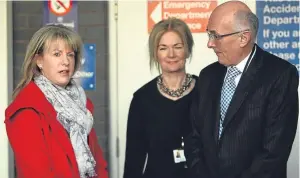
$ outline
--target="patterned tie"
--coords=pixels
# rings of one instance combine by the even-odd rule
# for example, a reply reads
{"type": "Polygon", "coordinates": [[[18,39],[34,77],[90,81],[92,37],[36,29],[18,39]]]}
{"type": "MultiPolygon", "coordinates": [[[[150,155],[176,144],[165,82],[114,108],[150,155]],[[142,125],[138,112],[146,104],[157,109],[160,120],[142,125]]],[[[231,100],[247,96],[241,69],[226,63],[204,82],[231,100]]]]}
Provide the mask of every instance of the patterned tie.
{"type": "Polygon", "coordinates": [[[230,66],[232,67],[229,67],[227,74],[222,87],[221,98],[220,105],[221,111],[221,115],[219,127],[219,139],[221,135],[221,134],[223,130],[223,124],[226,113],[230,103],[236,87],[235,80],[236,77],[240,74],[241,74],[241,70],[240,72],[236,67],[230,66]]]}

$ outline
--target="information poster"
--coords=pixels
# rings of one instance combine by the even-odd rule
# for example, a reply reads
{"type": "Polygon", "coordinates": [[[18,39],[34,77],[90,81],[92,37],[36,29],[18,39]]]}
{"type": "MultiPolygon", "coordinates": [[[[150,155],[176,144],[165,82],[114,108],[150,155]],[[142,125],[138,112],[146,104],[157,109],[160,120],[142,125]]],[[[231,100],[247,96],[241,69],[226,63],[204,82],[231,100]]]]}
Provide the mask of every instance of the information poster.
{"type": "Polygon", "coordinates": [[[84,52],[83,56],[84,56],[81,62],[81,66],[79,70],[75,73],[74,77],[76,81],[77,82],[86,90],[95,90],[96,88],[96,78],[95,74],[96,66],[96,45],[94,44],[84,44],[84,52]]]}
{"type": "Polygon", "coordinates": [[[300,6],[300,1],[280,0],[267,0],[261,1],[256,1],[256,13],[259,19],[260,26],[258,33],[258,45],[267,51],[288,61],[297,67],[299,72],[299,61],[300,55],[299,50],[300,46],[299,37],[300,6]]]}

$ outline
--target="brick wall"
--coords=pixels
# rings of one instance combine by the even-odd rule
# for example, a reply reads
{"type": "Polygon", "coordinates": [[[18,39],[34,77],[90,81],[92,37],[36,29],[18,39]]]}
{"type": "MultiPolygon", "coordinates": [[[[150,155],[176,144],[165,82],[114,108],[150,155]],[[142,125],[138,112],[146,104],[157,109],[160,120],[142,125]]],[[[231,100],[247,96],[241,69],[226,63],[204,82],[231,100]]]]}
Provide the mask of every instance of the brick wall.
{"type": "MultiPolygon", "coordinates": [[[[103,150],[107,161],[108,159],[108,104],[108,4],[104,1],[93,1],[89,2],[85,1],[78,1],[78,31],[83,40],[84,43],[92,43],[96,44],[96,91],[87,91],[88,98],[89,96],[94,103],[95,111],[95,127],[99,142],[103,150]]],[[[13,62],[14,88],[20,79],[20,71],[24,58],[27,44],[34,33],[43,26],[43,1],[13,1],[13,62]]]]}

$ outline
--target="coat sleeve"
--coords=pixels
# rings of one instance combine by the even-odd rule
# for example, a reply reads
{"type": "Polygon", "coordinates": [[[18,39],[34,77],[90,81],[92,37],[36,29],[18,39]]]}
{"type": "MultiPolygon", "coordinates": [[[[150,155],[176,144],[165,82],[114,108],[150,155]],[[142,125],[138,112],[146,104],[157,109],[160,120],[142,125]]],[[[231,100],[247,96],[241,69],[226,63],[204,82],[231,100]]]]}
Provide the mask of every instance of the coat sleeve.
{"type": "Polygon", "coordinates": [[[94,128],[93,128],[90,133],[89,138],[89,144],[91,148],[92,153],[93,151],[94,158],[96,161],[96,168],[97,178],[108,178],[107,163],[104,158],[102,149],[101,148],[98,143],[97,137],[94,128]]]}
{"type": "MultiPolygon", "coordinates": [[[[96,162],[96,168],[97,178],[108,178],[107,162],[106,161],[104,158],[102,149],[98,143],[96,132],[94,128],[92,128],[88,138],[89,142],[89,146],[96,162]]],[[[87,99],[87,107],[90,111],[92,114],[94,111],[94,106],[91,100],[89,99],[87,99]]]]}
{"type": "Polygon", "coordinates": [[[45,140],[44,136],[44,132],[42,128],[39,124],[40,117],[39,114],[32,109],[23,109],[18,111],[10,118],[5,121],[8,139],[11,145],[12,149],[14,153],[16,164],[18,177],[28,178],[35,177],[51,178],[55,177],[50,160],[49,153],[45,140]]]}
{"type": "Polygon", "coordinates": [[[198,108],[199,108],[199,100],[201,100],[201,90],[200,86],[202,84],[203,86],[203,73],[201,72],[198,80],[196,84],[194,89],[196,90],[190,109],[189,118],[192,124],[192,129],[190,133],[185,139],[185,144],[184,149],[190,176],[190,178],[210,178],[210,176],[208,172],[207,166],[204,159],[203,150],[202,137],[201,139],[199,124],[197,124],[200,119],[201,120],[198,108]]]}
{"type": "Polygon", "coordinates": [[[252,163],[251,167],[247,170],[245,170],[239,178],[270,178],[275,177],[274,172],[287,163],[296,133],[299,108],[298,97],[298,89],[299,79],[298,72],[295,67],[291,67],[281,75],[275,83],[271,90],[268,103],[267,111],[265,115],[266,126],[264,130],[263,141],[263,148],[260,154],[256,156],[252,163]]]}
{"type": "Polygon", "coordinates": [[[140,107],[141,104],[136,96],[134,96],[131,102],[129,112],[127,124],[127,130],[126,147],[125,160],[124,173],[123,177],[126,178],[141,178],[142,176],[146,158],[146,144],[144,128],[144,123],[142,119],[140,107]]]}

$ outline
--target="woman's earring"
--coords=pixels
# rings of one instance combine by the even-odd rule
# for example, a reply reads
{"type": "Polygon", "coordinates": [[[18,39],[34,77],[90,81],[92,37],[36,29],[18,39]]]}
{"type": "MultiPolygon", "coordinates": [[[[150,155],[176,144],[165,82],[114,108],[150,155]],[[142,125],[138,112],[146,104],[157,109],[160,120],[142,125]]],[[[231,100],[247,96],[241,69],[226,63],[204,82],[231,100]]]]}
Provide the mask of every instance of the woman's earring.
{"type": "Polygon", "coordinates": [[[42,65],[38,65],[39,69],[42,70],[42,65]]]}

